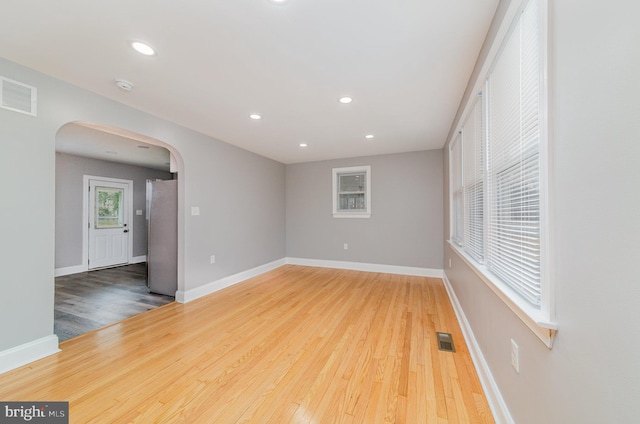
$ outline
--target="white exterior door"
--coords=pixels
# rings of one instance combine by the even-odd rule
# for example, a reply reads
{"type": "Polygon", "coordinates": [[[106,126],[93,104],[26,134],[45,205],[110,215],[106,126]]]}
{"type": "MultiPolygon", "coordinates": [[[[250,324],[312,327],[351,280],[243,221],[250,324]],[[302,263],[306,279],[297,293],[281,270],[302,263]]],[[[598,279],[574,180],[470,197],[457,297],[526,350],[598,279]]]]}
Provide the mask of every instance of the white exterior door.
{"type": "Polygon", "coordinates": [[[88,209],[89,247],[89,260],[88,269],[93,269],[129,263],[129,246],[130,240],[129,211],[130,189],[129,184],[103,180],[91,179],[89,183],[89,205],[88,209]]]}

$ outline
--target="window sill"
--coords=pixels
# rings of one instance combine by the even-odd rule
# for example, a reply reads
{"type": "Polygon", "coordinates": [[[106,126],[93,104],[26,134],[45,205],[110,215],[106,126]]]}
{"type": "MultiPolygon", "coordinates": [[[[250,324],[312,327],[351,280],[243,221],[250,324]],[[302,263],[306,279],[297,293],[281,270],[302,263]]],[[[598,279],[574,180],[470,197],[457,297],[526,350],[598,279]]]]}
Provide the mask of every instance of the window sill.
{"type": "Polygon", "coordinates": [[[333,213],[333,217],[336,218],[370,218],[372,214],[368,213],[333,213]]]}
{"type": "Polygon", "coordinates": [[[454,252],[473,270],[476,274],[515,314],[548,348],[552,348],[553,340],[558,329],[557,324],[546,314],[528,304],[523,300],[509,287],[496,278],[492,276],[488,270],[483,266],[477,263],[454,243],[449,240],[449,244],[454,252]]]}

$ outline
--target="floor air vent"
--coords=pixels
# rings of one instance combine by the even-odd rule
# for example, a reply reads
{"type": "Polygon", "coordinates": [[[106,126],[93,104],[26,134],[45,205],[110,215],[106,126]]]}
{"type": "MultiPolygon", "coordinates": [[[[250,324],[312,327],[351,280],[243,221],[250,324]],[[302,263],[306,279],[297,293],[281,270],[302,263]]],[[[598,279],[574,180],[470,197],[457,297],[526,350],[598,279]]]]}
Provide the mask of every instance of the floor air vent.
{"type": "Polygon", "coordinates": [[[37,94],[37,88],[19,82],[2,77],[0,77],[0,107],[17,112],[24,113],[29,115],[36,116],[37,94]]]}
{"type": "Polygon", "coordinates": [[[445,333],[437,332],[436,335],[437,335],[438,345],[439,350],[444,351],[451,352],[455,352],[455,348],[452,337],[450,333],[445,333]]]}

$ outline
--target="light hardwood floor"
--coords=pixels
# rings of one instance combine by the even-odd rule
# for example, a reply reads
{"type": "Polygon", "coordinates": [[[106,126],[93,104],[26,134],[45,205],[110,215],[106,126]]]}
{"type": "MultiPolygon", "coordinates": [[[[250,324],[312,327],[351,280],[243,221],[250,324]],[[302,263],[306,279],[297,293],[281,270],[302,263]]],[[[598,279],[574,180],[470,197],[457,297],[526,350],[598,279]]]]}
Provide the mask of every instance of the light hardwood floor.
{"type": "Polygon", "coordinates": [[[172,303],[60,344],[62,352],[0,376],[0,398],[4,400],[69,400],[71,423],[125,423],[315,423],[492,423],[493,419],[444,288],[440,279],[293,266],[288,265],[184,305],[172,303]],[[452,332],[457,353],[438,351],[435,331],[452,332]]]}

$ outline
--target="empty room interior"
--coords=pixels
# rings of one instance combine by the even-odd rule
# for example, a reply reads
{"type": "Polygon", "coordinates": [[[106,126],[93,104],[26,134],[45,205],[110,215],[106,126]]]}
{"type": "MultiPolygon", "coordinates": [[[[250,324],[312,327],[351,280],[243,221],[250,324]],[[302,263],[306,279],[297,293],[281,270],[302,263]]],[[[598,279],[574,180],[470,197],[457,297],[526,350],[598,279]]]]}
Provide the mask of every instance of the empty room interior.
{"type": "MultiPolygon", "coordinates": [[[[353,1],[252,0],[196,2],[42,2],[10,0],[0,16],[0,160],[3,236],[0,312],[0,403],[68,402],[68,422],[311,423],[628,423],[640,417],[640,337],[638,262],[640,255],[640,102],[640,28],[635,21],[640,4],[623,0],[610,2],[557,0],[353,1]]],[[[6,406],[0,421],[14,413],[6,406]]]]}

